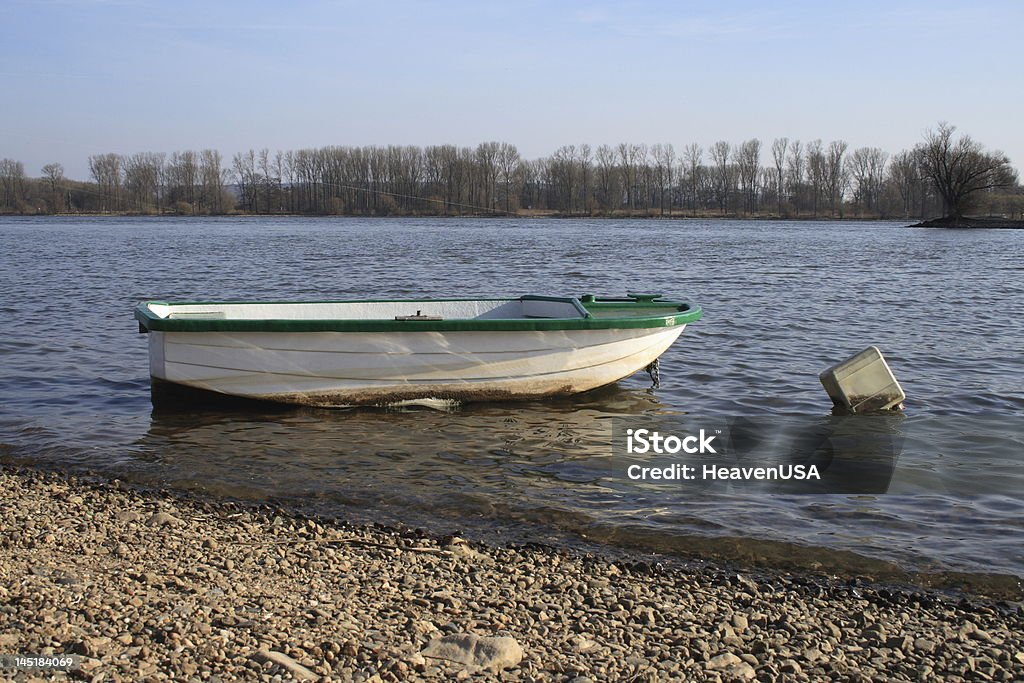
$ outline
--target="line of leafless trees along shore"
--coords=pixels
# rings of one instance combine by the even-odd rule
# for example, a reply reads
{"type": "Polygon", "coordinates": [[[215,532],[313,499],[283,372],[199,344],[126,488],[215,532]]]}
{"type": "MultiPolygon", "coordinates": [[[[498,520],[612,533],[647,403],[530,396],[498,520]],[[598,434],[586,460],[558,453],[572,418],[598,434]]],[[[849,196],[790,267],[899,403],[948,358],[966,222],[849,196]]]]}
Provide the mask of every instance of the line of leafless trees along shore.
{"type": "Polygon", "coordinates": [[[1024,219],[1024,195],[1008,159],[1000,153],[991,153],[967,135],[956,136],[954,127],[942,123],[914,147],[892,155],[872,146],[850,150],[845,141],[775,139],[769,147],[756,138],[735,144],[720,140],[706,149],[694,143],[679,150],[670,144],[567,145],[542,159],[524,160],[514,145],[491,141],[475,146],[333,146],[292,151],[251,150],[237,154],[228,162],[217,150],[99,155],[88,157],[91,178],[85,181],[67,179],[59,162],[43,166],[40,177],[28,177],[21,162],[0,159],[0,212],[25,214],[54,213],[418,215],[525,215],[752,216],[862,218],[923,218],[942,215],[962,216],[966,211],[1024,219]]]}

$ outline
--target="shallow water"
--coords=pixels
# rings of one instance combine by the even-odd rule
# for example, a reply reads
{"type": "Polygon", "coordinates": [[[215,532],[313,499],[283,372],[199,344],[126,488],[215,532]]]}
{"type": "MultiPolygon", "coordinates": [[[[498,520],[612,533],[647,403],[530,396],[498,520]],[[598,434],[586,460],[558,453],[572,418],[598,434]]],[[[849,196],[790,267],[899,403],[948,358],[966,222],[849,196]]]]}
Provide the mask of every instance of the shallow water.
{"type": "Polygon", "coordinates": [[[636,549],[748,558],[765,562],[867,568],[877,561],[912,571],[1024,574],[1024,362],[1024,250],[1016,231],[914,231],[893,223],[719,221],[342,219],[0,218],[0,458],[96,471],[134,481],[248,497],[301,501],[349,518],[395,522],[494,537],[518,535],[565,543],[579,538],[636,549]],[[327,410],[151,403],[145,341],[130,313],[139,299],[275,299],[621,293],[656,290],[693,299],[706,312],[662,358],[662,386],[653,392],[644,373],[580,397],[539,402],[471,405],[448,410],[327,410]],[[614,419],[686,414],[712,421],[743,417],[781,421],[826,419],[831,409],[816,373],[869,344],[881,346],[909,397],[905,414],[891,427],[901,443],[888,494],[797,495],[759,493],[740,487],[699,490],[677,484],[631,481],[607,444],[614,419]]]}

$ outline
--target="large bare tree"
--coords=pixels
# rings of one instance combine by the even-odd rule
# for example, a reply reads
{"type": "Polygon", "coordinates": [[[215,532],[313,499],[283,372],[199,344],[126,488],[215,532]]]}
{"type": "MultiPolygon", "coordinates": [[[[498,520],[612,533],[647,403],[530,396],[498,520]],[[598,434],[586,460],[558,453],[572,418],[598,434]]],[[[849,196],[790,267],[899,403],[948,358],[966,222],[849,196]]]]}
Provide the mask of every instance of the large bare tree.
{"type": "Polygon", "coordinates": [[[955,219],[962,218],[971,205],[972,200],[982,191],[1011,186],[1016,182],[1016,175],[1006,155],[1000,152],[987,153],[982,145],[965,134],[954,140],[955,127],[942,121],[936,131],[929,130],[925,135],[925,141],[917,146],[916,151],[923,176],[931,182],[942,200],[945,216],[955,219]]]}

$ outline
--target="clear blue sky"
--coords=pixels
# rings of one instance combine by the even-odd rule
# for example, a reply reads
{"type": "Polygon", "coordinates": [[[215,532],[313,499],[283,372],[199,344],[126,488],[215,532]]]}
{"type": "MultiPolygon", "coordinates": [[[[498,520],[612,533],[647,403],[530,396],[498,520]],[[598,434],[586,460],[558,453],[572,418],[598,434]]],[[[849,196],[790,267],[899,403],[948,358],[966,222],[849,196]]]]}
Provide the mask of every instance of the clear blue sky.
{"type": "Polygon", "coordinates": [[[761,138],[766,150],[774,137],[846,139],[851,147],[878,146],[891,153],[919,142],[924,130],[944,120],[1009,155],[1017,168],[1024,169],[1024,51],[1020,46],[1024,7],[1020,0],[829,2],[497,2],[475,1],[161,2],[154,0],[0,0],[0,156],[22,160],[29,175],[39,175],[42,164],[60,160],[71,177],[86,178],[88,154],[218,148],[227,156],[247,148],[291,149],[327,145],[476,143],[491,140],[512,142],[529,159],[549,154],[562,144],[630,142],[688,144],[761,138]]]}

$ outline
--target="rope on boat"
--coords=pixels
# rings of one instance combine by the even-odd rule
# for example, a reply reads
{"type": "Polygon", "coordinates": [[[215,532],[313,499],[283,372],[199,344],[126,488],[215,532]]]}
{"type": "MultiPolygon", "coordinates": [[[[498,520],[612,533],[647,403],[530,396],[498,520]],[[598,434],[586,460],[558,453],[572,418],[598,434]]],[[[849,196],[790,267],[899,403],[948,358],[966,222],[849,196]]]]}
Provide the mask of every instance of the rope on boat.
{"type": "Polygon", "coordinates": [[[652,389],[660,388],[660,358],[657,358],[645,367],[652,380],[652,389]]]}

